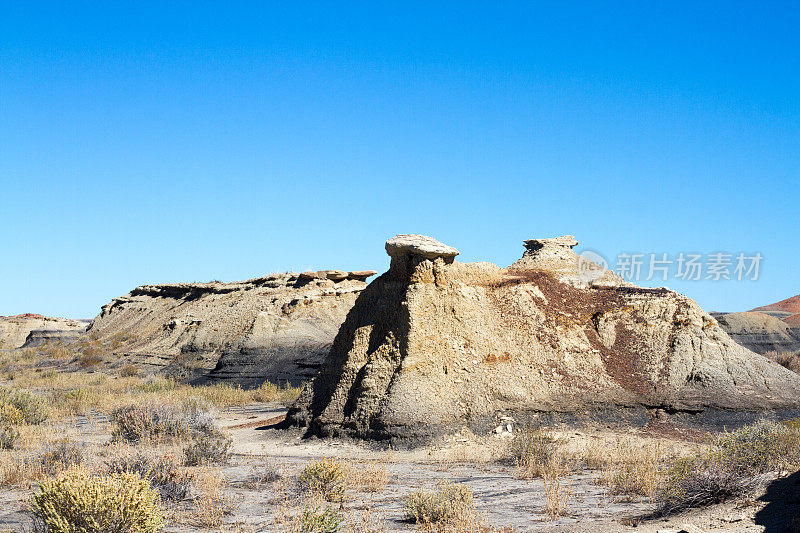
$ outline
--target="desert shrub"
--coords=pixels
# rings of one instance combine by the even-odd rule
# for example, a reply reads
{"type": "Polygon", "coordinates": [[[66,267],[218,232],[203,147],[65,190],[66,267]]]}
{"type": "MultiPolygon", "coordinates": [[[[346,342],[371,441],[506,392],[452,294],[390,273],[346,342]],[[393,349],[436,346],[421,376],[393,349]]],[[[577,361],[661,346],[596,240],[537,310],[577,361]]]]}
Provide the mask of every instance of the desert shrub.
{"type": "Polygon", "coordinates": [[[0,427],[0,449],[10,450],[15,447],[19,437],[19,433],[10,425],[0,427]]]}
{"type": "Polygon", "coordinates": [[[300,519],[299,529],[301,533],[335,533],[341,530],[344,524],[344,520],[336,509],[332,508],[327,508],[322,510],[317,507],[306,507],[300,519]]]}
{"type": "Polygon", "coordinates": [[[25,424],[34,425],[42,423],[48,418],[49,412],[45,400],[35,395],[25,391],[0,388],[0,423],[5,424],[25,424]]]}
{"type": "Polygon", "coordinates": [[[137,366],[129,364],[122,367],[119,374],[123,377],[134,377],[139,375],[139,370],[137,366]]]}
{"type": "Polygon", "coordinates": [[[119,441],[137,442],[144,439],[168,440],[185,439],[195,435],[212,435],[218,432],[212,412],[191,404],[182,409],[168,405],[133,405],[114,410],[109,418],[114,426],[111,439],[119,441]]]}
{"type": "Polygon", "coordinates": [[[784,470],[800,466],[800,428],[794,427],[790,424],[783,424],[767,420],[761,420],[753,424],[722,435],[714,443],[717,449],[714,453],[718,455],[715,459],[723,465],[726,469],[755,475],[776,470],[784,470]]]}
{"type": "Polygon", "coordinates": [[[676,461],[669,469],[660,496],[661,505],[658,514],[668,514],[690,508],[703,506],[746,495],[762,484],[767,473],[797,468],[800,464],[800,429],[794,423],[782,424],[766,420],[762,420],[718,437],[711,448],[701,455],[676,461]]]}
{"type": "Polygon", "coordinates": [[[151,486],[158,491],[163,500],[180,501],[188,496],[191,484],[190,476],[180,468],[174,456],[170,455],[155,457],[142,453],[138,453],[133,455],[114,458],[106,463],[106,472],[110,474],[129,473],[137,474],[141,477],[148,480],[151,486]]]}
{"type": "Polygon", "coordinates": [[[185,460],[185,466],[196,466],[206,464],[223,464],[228,462],[230,455],[231,439],[218,432],[211,433],[201,433],[196,436],[191,443],[184,448],[185,460]]]}
{"type": "Polygon", "coordinates": [[[49,446],[41,456],[41,463],[43,472],[48,475],[54,475],[73,466],[83,464],[84,456],[82,449],[75,443],[67,439],[62,439],[49,446]]]}
{"type": "Polygon", "coordinates": [[[283,477],[280,472],[273,464],[265,464],[258,468],[254,468],[248,476],[245,483],[252,488],[256,487],[277,481],[283,477]]]}
{"type": "Polygon", "coordinates": [[[344,496],[345,484],[346,468],[341,462],[330,459],[321,459],[306,466],[300,473],[298,479],[300,485],[304,490],[318,494],[324,497],[327,501],[336,502],[341,502],[344,496]]]}
{"type": "Polygon", "coordinates": [[[557,453],[556,439],[551,435],[541,430],[530,427],[526,427],[514,435],[510,447],[511,456],[516,465],[527,475],[532,477],[540,476],[545,465],[549,463],[557,453]]]}
{"type": "Polygon", "coordinates": [[[347,464],[346,483],[348,487],[367,492],[378,492],[386,486],[388,476],[385,468],[382,464],[376,463],[357,463],[357,464],[347,464]]]}
{"type": "Polygon", "coordinates": [[[163,520],[159,505],[159,497],[148,481],[133,473],[125,473],[106,475],[92,475],[82,470],[72,470],[63,473],[56,478],[40,482],[38,491],[32,495],[31,509],[35,517],[52,533],[155,533],[163,528],[163,520]]]}
{"type": "Polygon", "coordinates": [[[410,493],[407,499],[406,506],[407,519],[424,524],[450,522],[458,519],[459,515],[474,513],[473,493],[466,485],[442,481],[437,486],[436,490],[432,492],[420,490],[410,493]]]}
{"type": "Polygon", "coordinates": [[[175,439],[185,437],[189,432],[188,424],[176,409],[170,406],[162,405],[141,406],[133,405],[113,410],[109,418],[114,426],[112,433],[112,440],[122,440],[130,442],[135,442],[145,439],[175,439]]]}

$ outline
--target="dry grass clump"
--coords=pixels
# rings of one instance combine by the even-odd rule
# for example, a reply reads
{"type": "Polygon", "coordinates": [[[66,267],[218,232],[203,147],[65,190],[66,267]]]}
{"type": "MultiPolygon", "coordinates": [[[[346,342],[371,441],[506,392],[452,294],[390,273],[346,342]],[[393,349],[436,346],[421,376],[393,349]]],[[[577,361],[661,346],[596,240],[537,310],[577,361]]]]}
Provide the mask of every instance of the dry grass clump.
{"type": "Polygon", "coordinates": [[[661,505],[658,513],[664,515],[690,508],[703,506],[746,495],[763,483],[766,474],[776,472],[781,473],[800,467],[800,422],[791,421],[783,424],[764,419],[751,425],[718,437],[708,451],[697,456],[677,461],[667,472],[665,482],[660,494],[661,505]]]}
{"type": "Polygon", "coordinates": [[[597,449],[591,451],[587,458],[587,464],[592,468],[599,468],[601,472],[599,478],[600,482],[609,487],[612,494],[635,496],[645,496],[653,500],[662,482],[662,470],[667,458],[664,448],[660,442],[639,441],[629,438],[618,439],[613,443],[607,443],[603,446],[605,453],[598,453],[597,449]]]}
{"type": "Polygon", "coordinates": [[[42,481],[37,492],[33,494],[30,506],[34,515],[47,530],[53,533],[154,533],[163,529],[163,519],[159,505],[159,494],[151,488],[148,481],[133,473],[125,473],[106,475],[92,475],[84,470],[71,470],[60,474],[57,478],[42,481]]]}
{"type": "Polygon", "coordinates": [[[112,474],[119,473],[134,473],[149,481],[150,485],[158,491],[162,500],[173,501],[180,501],[188,496],[191,484],[191,476],[179,466],[178,462],[174,455],[170,454],[156,456],[138,452],[134,454],[115,457],[106,462],[106,473],[112,474]]]}
{"type": "Polygon", "coordinates": [[[42,472],[48,476],[54,476],[63,471],[75,466],[84,464],[84,454],[82,449],[75,443],[67,439],[61,439],[47,447],[41,457],[41,462],[42,472]]]}
{"type": "Polygon", "coordinates": [[[541,471],[541,475],[545,486],[546,511],[550,518],[555,519],[566,514],[568,502],[572,494],[569,484],[565,477],[569,472],[569,468],[566,467],[559,456],[552,456],[541,471]]]}
{"type": "Polygon", "coordinates": [[[29,424],[33,425],[42,423],[48,418],[49,414],[46,401],[42,398],[24,390],[15,390],[4,388],[0,388],[0,423],[8,425],[13,424],[29,424]]]}
{"type": "Polygon", "coordinates": [[[7,450],[14,449],[17,445],[19,438],[19,433],[12,425],[8,425],[0,427],[0,449],[7,450]]]}
{"type": "Polygon", "coordinates": [[[385,468],[382,464],[375,462],[365,462],[354,464],[348,464],[346,468],[345,483],[347,487],[353,489],[371,493],[378,492],[384,488],[388,482],[388,475],[385,468]]]}
{"type": "Polygon", "coordinates": [[[251,472],[245,480],[245,485],[250,488],[254,489],[267,484],[275,482],[283,478],[281,472],[272,464],[265,464],[251,470],[251,472]]]}
{"type": "Polygon", "coordinates": [[[544,469],[554,458],[558,451],[556,439],[549,433],[529,426],[516,433],[511,441],[510,448],[511,458],[519,469],[523,477],[538,477],[542,475],[544,469]]]}
{"type": "Polygon", "coordinates": [[[326,501],[333,502],[342,502],[344,497],[347,468],[342,462],[336,460],[324,458],[313,462],[304,467],[298,476],[298,482],[301,488],[305,491],[322,496],[326,501]]]}
{"type": "Polygon", "coordinates": [[[223,492],[226,481],[223,475],[206,467],[203,467],[193,474],[192,479],[194,489],[192,498],[194,505],[194,513],[199,525],[206,527],[219,527],[228,511],[223,492]]]}

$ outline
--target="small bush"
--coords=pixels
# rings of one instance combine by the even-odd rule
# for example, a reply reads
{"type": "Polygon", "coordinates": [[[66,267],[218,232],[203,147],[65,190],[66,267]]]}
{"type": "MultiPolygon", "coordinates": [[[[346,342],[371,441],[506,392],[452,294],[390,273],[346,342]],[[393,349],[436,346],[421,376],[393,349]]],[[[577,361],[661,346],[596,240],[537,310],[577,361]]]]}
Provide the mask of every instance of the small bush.
{"type": "Polygon", "coordinates": [[[82,449],[78,447],[75,443],[67,439],[63,439],[58,441],[46,450],[41,459],[42,469],[45,474],[52,476],[73,466],[83,464],[84,456],[82,449]]]}
{"type": "Polygon", "coordinates": [[[300,533],[335,533],[341,530],[344,524],[344,520],[336,509],[332,508],[328,508],[321,510],[318,508],[306,507],[300,519],[300,533]]]}
{"type": "Polygon", "coordinates": [[[460,515],[474,513],[473,493],[466,485],[450,483],[442,481],[438,484],[435,491],[431,492],[419,490],[409,494],[406,504],[406,512],[408,519],[418,523],[428,524],[449,522],[457,520],[460,515]]]}
{"type": "Polygon", "coordinates": [[[515,434],[511,443],[511,456],[517,466],[528,476],[532,477],[541,476],[544,466],[551,462],[557,452],[556,439],[548,433],[530,427],[526,428],[515,434]]]}
{"type": "Polygon", "coordinates": [[[212,435],[217,432],[213,416],[210,410],[200,408],[195,405],[190,405],[182,409],[167,405],[158,405],[142,406],[134,405],[117,409],[111,413],[110,419],[114,427],[112,431],[112,439],[119,441],[137,442],[144,439],[167,440],[185,439],[195,435],[212,435]]]}
{"type": "Polygon", "coordinates": [[[301,487],[305,490],[322,495],[327,501],[334,502],[342,502],[344,495],[345,487],[344,483],[346,474],[346,468],[341,462],[330,459],[321,459],[306,466],[301,472],[298,479],[301,487]]]}
{"type": "Polygon", "coordinates": [[[31,509],[36,518],[52,533],[154,533],[163,529],[163,520],[158,501],[158,493],[151,488],[148,481],[133,473],[125,473],[97,476],[81,470],[72,470],[61,474],[57,478],[40,482],[38,492],[32,495],[31,509]]]}
{"type": "Polygon", "coordinates": [[[137,474],[141,477],[148,480],[151,486],[158,491],[163,500],[180,501],[188,496],[190,488],[190,476],[180,468],[174,456],[170,455],[158,457],[153,457],[142,453],[139,453],[131,456],[115,458],[106,463],[106,472],[110,474],[129,473],[137,474]]]}
{"type": "Polygon", "coordinates": [[[660,496],[661,506],[658,513],[664,515],[690,508],[699,507],[746,495],[762,484],[766,473],[796,469],[800,464],[800,428],[791,422],[784,424],[762,420],[721,436],[714,441],[711,449],[698,457],[686,458],[676,462],[668,471],[660,496]]]}
{"type": "Polygon", "coordinates": [[[139,370],[137,366],[130,364],[122,367],[119,374],[123,377],[135,377],[139,375],[139,370]]]}
{"type": "Polygon", "coordinates": [[[273,464],[266,464],[257,469],[253,469],[247,478],[246,483],[249,487],[253,488],[277,481],[283,477],[280,472],[273,464]]]}
{"type": "Polygon", "coordinates": [[[10,450],[15,447],[19,437],[19,434],[12,426],[8,425],[6,426],[0,427],[0,449],[10,450]]]}
{"type": "Polygon", "coordinates": [[[207,464],[223,464],[228,462],[230,455],[231,439],[218,432],[209,434],[207,433],[200,433],[184,450],[186,466],[195,466],[207,464]]]}
{"type": "Polygon", "coordinates": [[[34,425],[42,423],[47,419],[49,414],[45,400],[35,395],[25,391],[0,388],[0,424],[23,424],[34,425]]]}

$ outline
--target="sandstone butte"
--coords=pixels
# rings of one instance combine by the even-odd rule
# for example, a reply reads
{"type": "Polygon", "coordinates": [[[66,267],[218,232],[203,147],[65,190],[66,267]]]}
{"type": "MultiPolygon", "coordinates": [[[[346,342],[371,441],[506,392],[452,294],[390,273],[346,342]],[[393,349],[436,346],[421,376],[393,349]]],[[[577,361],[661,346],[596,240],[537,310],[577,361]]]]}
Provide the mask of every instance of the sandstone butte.
{"type": "Polygon", "coordinates": [[[713,318],[688,297],[666,289],[637,288],[604,270],[590,283],[579,277],[573,236],[527,240],[524,256],[507,269],[487,263],[461,263],[455,260],[458,251],[426,236],[401,235],[389,240],[385,247],[391,258],[389,270],[372,281],[358,296],[334,340],[319,373],[290,410],[287,422],[306,427],[309,435],[389,439],[424,439],[467,426],[478,432],[490,430],[500,420],[512,419],[518,423],[585,417],[639,424],[655,418],[673,417],[694,423],[727,424],[762,415],[767,409],[777,416],[797,416],[800,406],[800,376],[735,343],[713,318]]]}

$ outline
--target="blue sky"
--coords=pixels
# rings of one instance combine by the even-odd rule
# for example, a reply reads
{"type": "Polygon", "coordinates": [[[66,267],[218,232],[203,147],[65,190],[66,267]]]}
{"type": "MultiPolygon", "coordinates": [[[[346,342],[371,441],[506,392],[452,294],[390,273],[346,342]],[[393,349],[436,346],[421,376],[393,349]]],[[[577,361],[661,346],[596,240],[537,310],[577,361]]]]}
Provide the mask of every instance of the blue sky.
{"type": "Polygon", "coordinates": [[[574,233],[583,246],[613,257],[620,253],[760,252],[764,257],[758,282],[666,282],[711,310],[744,310],[800,293],[798,241],[800,184],[800,3],[673,2],[431,3],[189,3],[1,2],[0,21],[0,315],[26,312],[92,318],[108,300],[144,283],[246,279],[281,270],[387,268],[383,241],[397,233],[429,234],[461,250],[460,260],[509,264],[522,254],[522,239],[574,233]]]}

